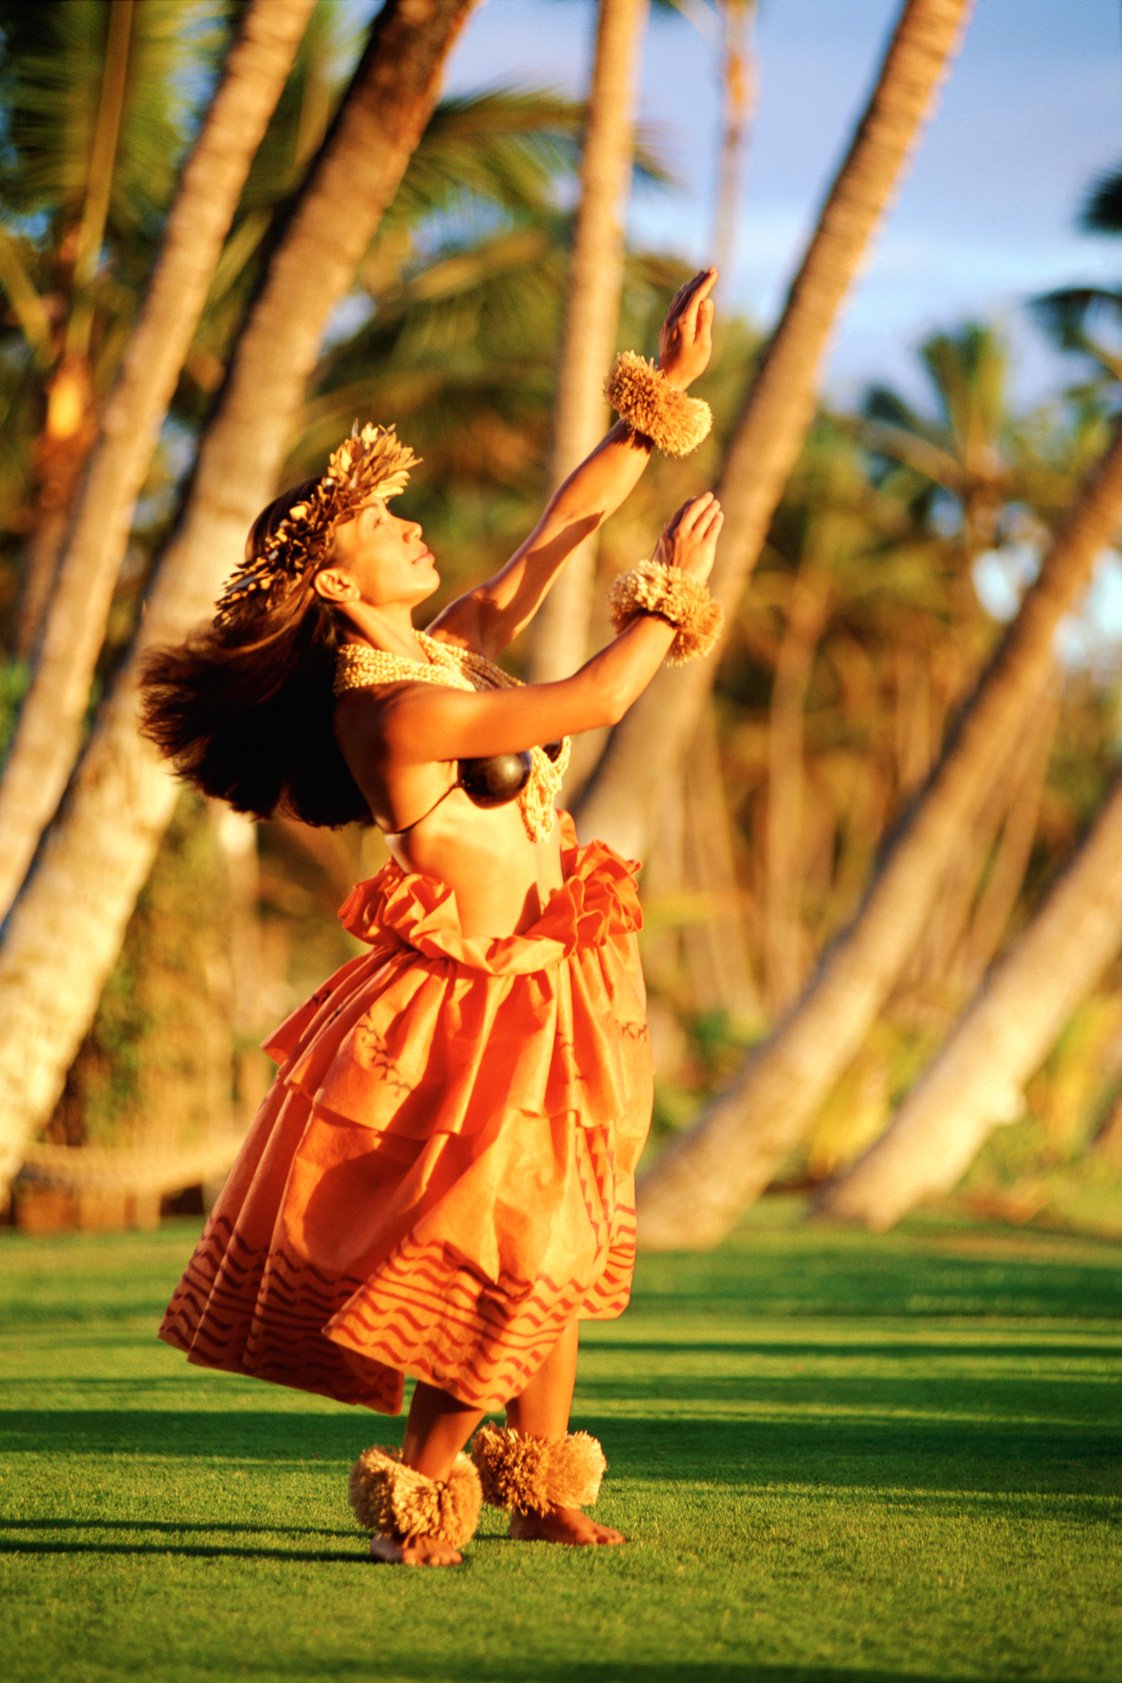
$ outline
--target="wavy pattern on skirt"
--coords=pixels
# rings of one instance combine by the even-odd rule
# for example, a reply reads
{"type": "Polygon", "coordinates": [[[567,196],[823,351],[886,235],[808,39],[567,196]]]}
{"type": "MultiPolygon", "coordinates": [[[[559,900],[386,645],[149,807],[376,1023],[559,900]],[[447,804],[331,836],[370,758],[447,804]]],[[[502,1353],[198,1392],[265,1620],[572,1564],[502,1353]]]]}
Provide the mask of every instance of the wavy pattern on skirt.
{"type": "Polygon", "coordinates": [[[628,1301],[635,1252],[634,1169],[649,1121],[651,1076],[636,939],[640,918],[632,866],[599,843],[580,849],[565,818],[565,881],[528,932],[487,942],[460,937],[452,897],[442,883],[389,866],[352,892],[341,915],[371,950],[343,967],[265,1043],[281,1066],[165,1314],[159,1335],[194,1361],[389,1412],[400,1409],[405,1375],[421,1377],[477,1407],[497,1408],[525,1387],[570,1319],[616,1317],[628,1301]]]}

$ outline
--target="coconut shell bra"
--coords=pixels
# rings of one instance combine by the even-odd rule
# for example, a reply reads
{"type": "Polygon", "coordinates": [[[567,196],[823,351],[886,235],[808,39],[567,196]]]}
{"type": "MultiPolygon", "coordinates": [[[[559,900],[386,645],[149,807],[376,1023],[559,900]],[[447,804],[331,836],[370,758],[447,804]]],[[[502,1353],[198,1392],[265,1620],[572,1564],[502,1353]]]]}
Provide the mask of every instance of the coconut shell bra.
{"type": "MultiPolygon", "coordinates": [[[[554,825],[554,802],[569,760],[570,743],[568,739],[523,751],[458,761],[456,779],[422,815],[390,833],[400,836],[412,830],[435,810],[456,788],[462,788],[474,805],[493,808],[517,799],[526,833],[535,841],[550,835],[554,825]]],[[[521,682],[481,655],[440,641],[421,631],[416,635],[428,659],[422,662],[362,644],[346,644],[338,653],[333,689],[336,696],[349,689],[398,682],[430,682],[470,691],[516,687],[521,682]]]]}

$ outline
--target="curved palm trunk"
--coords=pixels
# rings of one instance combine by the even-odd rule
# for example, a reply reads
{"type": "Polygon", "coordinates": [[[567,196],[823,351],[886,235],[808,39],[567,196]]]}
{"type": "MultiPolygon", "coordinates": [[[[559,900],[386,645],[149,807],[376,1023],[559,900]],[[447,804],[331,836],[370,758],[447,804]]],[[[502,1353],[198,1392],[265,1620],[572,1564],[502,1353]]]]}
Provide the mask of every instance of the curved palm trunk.
{"type": "Polygon", "coordinates": [[[1010,743],[1051,679],[1056,628],[1088,584],[1094,564],[1122,519],[1122,425],[1119,421],[1111,444],[1044,561],[1041,573],[957,725],[926,788],[898,829],[855,919],[828,949],[809,985],[769,1038],[751,1053],[739,1075],[689,1132],[669,1146],[641,1187],[641,1233],[650,1248],[705,1246],[719,1241],[799,1141],[831,1086],[854,1056],[889,991],[909,961],[964,827],[972,822],[992,780],[1001,775],[1010,743]]]}
{"type": "Polygon", "coordinates": [[[26,1143],[50,1112],[117,953],[127,921],[175,802],[176,786],[136,730],[136,679],[140,655],[151,643],[175,639],[209,612],[223,580],[241,553],[244,531],[271,494],[324,330],[398,185],[434,104],[445,57],[474,0],[388,0],[379,15],[356,75],[298,204],[238,344],[220,404],[204,438],[182,526],[162,562],[133,653],[118,677],[79,767],[65,807],[10,917],[0,967],[0,1190],[15,1171],[26,1143]]]}
{"type": "MultiPolygon", "coordinates": [[[[813,416],[821,363],[836,316],[927,116],[969,14],[971,0],[906,0],[875,89],[831,190],[780,321],[759,366],[726,457],[718,492],[726,517],[720,553],[710,582],[713,593],[729,611],[735,608],[765,540],[768,525],[813,416]]],[[[715,662],[695,662],[680,671],[662,674],[616,728],[577,809],[582,833],[603,836],[628,856],[642,855],[659,786],[681,764],[715,673],[715,662]]]]}
{"type": "Polygon", "coordinates": [[[857,1221],[880,1232],[891,1226],[922,1198],[954,1187],[993,1128],[1021,1113],[1023,1085],[1051,1050],[1074,1009],[1093,989],[1122,944],[1122,786],[1120,780],[1069,866],[1024,934],[995,968],[931,1064],[907,1096],[888,1129],[816,1203],[813,1214],[857,1221]]]}
{"type": "MultiPolygon", "coordinates": [[[[616,338],[624,263],[624,225],[633,161],[633,124],[638,66],[649,0],[601,0],[581,173],[581,196],[577,215],[559,372],[549,473],[551,487],[556,487],[593,448],[603,432],[607,410],[602,390],[616,338]]],[[[530,654],[532,679],[545,682],[571,674],[587,656],[597,544],[589,537],[573,553],[535,618],[530,654]]]]}
{"type": "Polygon", "coordinates": [[[1056,722],[1060,685],[1055,670],[1039,704],[1028,711],[1014,740],[1008,745],[1000,776],[993,781],[971,824],[963,828],[929,911],[921,936],[898,983],[905,990],[929,991],[931,978],[937,978],[941,998],[955,1000],[959,1011],[979,985],[1001,940],[1020,889],[1022,875],[1036,831],[1040,797],[1046,779],[1056,722]],[[975,935],[993,943],[975,971],[967,954],[975,935]]]}
{"type": "Polygon", "coordinates": [[[763,936],[767,1002],[772,1020],[797,996],[804,976],[803,927],[799,901],[805,861],[804,804],[806,789],[805,746],[805,713],[816,654],[827,619],[827,588],[819,575],[803,569],[792,579],[786,624],[777,656],[767,730],[768,776],[764,836],[763,936]]]}
{"type": "Polygon", "coordinates": [[[998,951],[1012,917],[1027,873],[1040,821],[1060,713],[1061,686],[1058,681],[1046,689],[1042,705],[1027,721],[1030,738],[1025,764],[1017,769],[1016,785],[995,846],[992,869],[972,908],[970,921],[952,970],[962,999],[975,993],[998,951]]]}
{"type": "Polygon", "coordinates": [[[62,355],[45,384],[45,421],[33,449],[34,510],[32,531],[20,557],[21,587],[15,618],[14,653],[19,660],[35,664],[66,540],[76,490],[98,433],[97,408],[90,363],[84,354],[62,355]]]}
{"type": "Polygon", "coordinates": [[[149,467],[159,429],[205,303],[207,291],[252,160],[283,87],[315,0],[254,0],[185,172],[170,215],[161,255],[104,416],[101,432],[76,508],[69,544],[51,583],[40,651],[0,786],[0,829],[6,838],[0,869],[0,918],[18,892],[42,832],[55,810],[77,752],[88,694],[136,501],[149,467]]]}
{"type": "Polygon", "coordinates": [[[721,1011],[732,1021],[760,1018],[762,1010],[748,948],[742,897],[738,886],[730,805],[719,755],[716,721],[711,707],[706,710],[693,744],[686,773],[684,800],[674,803],[680,808],[681,842],[678,875],[686,895],[698,894],[705,909],[700,919],[686,923],[681,932],[689,996],[698,1011],[721,1011]]]}

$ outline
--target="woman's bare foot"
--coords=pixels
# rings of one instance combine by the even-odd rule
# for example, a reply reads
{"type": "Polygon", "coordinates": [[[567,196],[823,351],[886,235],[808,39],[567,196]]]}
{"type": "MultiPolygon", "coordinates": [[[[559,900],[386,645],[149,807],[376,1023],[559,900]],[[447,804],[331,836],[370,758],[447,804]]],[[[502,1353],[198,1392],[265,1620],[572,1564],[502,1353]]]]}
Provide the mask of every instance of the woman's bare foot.
{"type": "Polygon", "coordinates": [[[370,1551],[373,1558],[384,1562],[426,1567],[454,1566],[462,1563],[463,1558],[460,1552],[449,1543],[425,1535],[415,1535],[399,1539],[385,1534],[377,1534],[371,1538],[370,1551]]]}
{"type": "Polygon", "coordinates": [[[577,1546],[598,1546],[624,1544],[627,1540],[618,1530],[594,1522],[580,1508],[556,1507],[546,1513],[512,1514],[509,1535],[514,1540],[541,1540],[577,1546]]]}

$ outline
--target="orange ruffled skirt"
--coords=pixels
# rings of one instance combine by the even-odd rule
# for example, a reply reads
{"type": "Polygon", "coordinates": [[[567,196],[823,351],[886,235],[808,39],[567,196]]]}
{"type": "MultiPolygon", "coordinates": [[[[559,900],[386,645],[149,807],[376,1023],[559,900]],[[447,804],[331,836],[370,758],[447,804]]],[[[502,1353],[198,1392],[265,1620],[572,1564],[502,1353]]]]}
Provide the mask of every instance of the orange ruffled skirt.
{"type": "Polygon", "coordinates": [[[404,1375],[415,1375],[479,1408],[495,1410],[525,1387],[571,1318],[614,1318],[627,1305],[634,1260],[634,1171],[651,1116],[651,1066],[636,935],[642,921],[634,879],[637,869],[601,842],[579,847],[568,815],[562,813],[564,881],[527,932],[497,939],[465,938],[448,885],[390,864],[354,889],[339,913],[346,928],[370,949],[344,965],[264,1043],[280,1067],[162,1321],[159,1336],[199,1364],[246,1374],[393,1414],[402,1407],[404,1375]]]}

